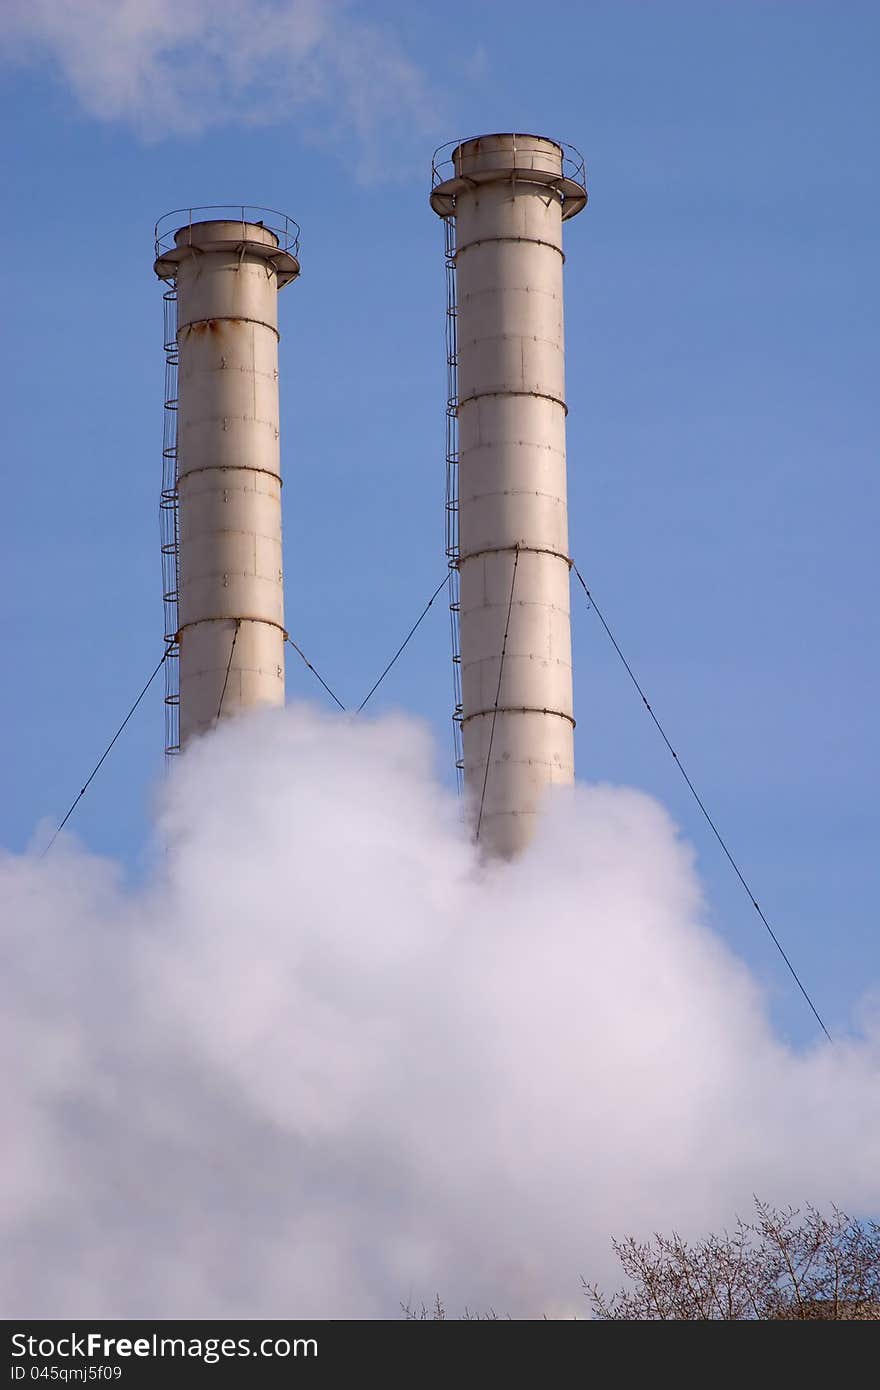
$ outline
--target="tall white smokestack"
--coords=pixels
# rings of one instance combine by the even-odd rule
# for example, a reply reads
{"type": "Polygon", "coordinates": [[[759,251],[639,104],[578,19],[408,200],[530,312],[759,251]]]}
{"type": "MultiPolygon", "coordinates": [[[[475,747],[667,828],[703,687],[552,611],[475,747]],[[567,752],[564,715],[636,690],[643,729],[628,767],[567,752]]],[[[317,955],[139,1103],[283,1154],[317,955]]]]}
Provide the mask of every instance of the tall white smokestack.
{"type": "Polygon", "coordinates": [[[573,781],[574,771],[565,431],[562,222],[580,211],[587,201],[582,163],[549,138],[499,133],[466,141],[455,147],[446,166],[436,166],[431,205],[441,217],[454,220],[454,261],[457,284],[457,377],[460,627],[464,775],[481,843],[492,853],[509,857],[529,844],[544,789],[573,781]]]}
{"type": "Polygon", "coordinates": [[[179,507],[178,628],[180,667],[180,744],[239,711],[257,706],[284,704],[284,632],[279,423],[277,294],[300,273],[290,223],[284,218],[278,231],[253,218],[259,209],[242,209],[242,217],[188,222],[157,245],[156,275],[176,285],[178,373],[175,506],[179,507]]]}

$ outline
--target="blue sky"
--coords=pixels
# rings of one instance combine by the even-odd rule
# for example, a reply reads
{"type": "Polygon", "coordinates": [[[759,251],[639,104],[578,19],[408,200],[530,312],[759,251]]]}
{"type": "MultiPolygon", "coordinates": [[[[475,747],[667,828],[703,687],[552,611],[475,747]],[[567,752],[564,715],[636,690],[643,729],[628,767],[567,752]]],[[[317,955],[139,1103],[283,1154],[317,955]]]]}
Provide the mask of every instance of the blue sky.
{"type": "MultiPolygon", "coordinates": [[[[151,272],[152,222],[178,205],[245,200],[286,210],[302,224],[302,279],[282,296],[282,424],[288,629],[347,703],[362,697],[443,574],[444,293],[441,226],[427,206],[432,148],[451,137],[505,129],[533,130],[575,143],[587,157],[590,208],[567,228],[566,288],[571,549],[677,747],[830,1025],[839,1033],[878,969],[876,527],[877,118],[877,7],[856,3],[699,3],[362,5],[223,3],[58,4],[15,1],[1,44],[7,214],[0,223],[7,477],[2,720],[8,736],[0,842],[21,850],[43,817],[60,817],[162,650],[158,520],[162,416],[161,291],[151,272]],[[261,38],[252,50],[242,38],[248,18],[261,38]]],[[[813,1036],[811,1019],[695,809],[596,621],[573,594],[579,776],[645,787],[666,803],[697,848],[712,920],[766,984],[778,1026],[797,1042],[813,1036]]],[[[90,846],[141,869],[152,793],[163,766],[159,682],[77,812],[74,827],[90,846]]],[[[437,731],[442,775],[451,781],[449,626],[439,604],[374,703],[421,713],[437,731]]],[[[288,667],[289,697],[322,697],[294,657],[288,667]]]]}

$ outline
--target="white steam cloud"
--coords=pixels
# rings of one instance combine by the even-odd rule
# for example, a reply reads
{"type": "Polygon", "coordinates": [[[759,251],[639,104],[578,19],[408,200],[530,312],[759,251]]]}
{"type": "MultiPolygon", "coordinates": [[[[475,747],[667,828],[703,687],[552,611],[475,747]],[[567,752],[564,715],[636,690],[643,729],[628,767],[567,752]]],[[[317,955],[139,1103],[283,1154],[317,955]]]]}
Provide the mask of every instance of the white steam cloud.
{"type": "Polygon", "coordinates": [[[145,138],[198,133],[209,127],[239,121],[262,123],[296,117],[306,121],[311,137],[355,140],[360,158],[369,157],[368,145],[380,131],[406,131],[417,137],[426,132],[432,101],[424,74],[405,51],[393,29],[370,14],[370,7],[341,0],[124,0],[7,0],[0,35],[0,53],[25,64],[48,61],[69,85],[85,110],[97,117],[128,122],[145,138]]]}
{"type": "Polygon", "coordinates": [[[532,851],[513,866],[481,868],[459,824],[454,800],[431,779],[432,745],[419,725],[401,720],[352,723],[297,709],[234,722],[190,749],[164,788],[158,822],[163,850],[146,887],[127,888],[118,869],[62,839],[47,859],[7,855],[0,863],[4,1041],[17,1058],[2,1079],[6,1139],[0,1209],[4,1316],[398,1316],[400,1301],[443,1295],[452,1309],[488,1306],[523,1317],[583,1310],[578,1275],[614,1281],[609,1236],[672,1227],[693,1234],[727,1223],[757,1192],[772,1201],[835,1200],[861,1213],[880,1209],[880,1028],[869,1026],[862,1040],[795,1054],[774,1037],[750,974],[703,924],[692,855],[659,805],[641,793],[607,787],[581,788],[559,799],[532,851]]]}

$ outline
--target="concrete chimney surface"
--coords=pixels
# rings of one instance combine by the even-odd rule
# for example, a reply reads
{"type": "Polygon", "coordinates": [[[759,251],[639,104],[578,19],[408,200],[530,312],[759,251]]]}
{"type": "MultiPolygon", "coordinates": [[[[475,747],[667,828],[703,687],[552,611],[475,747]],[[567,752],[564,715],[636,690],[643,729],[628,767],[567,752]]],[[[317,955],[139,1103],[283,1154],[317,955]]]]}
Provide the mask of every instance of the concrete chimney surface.
{"type": "Polygon", "coordinates": [[[562,222],[586,204],[585,186],[571,175],[563,147],[542,137],[500,134],[463,142],[451,152],[448,176],[435,184],[430,202],[441,216],[454,218],[458,364],[460,637],[465,788],[480,823],[480,839],[489,851],[509,858],[529,844],[545,788],[572,783],[574,772],[565,427],[562,222]]]}
{"type": "Polygon", "coordinates": [[[284,703],[284,630],[277,313],[278,288],[297,276],[300,266],[271,230],[255,222],[219,220],[186,224],[175,233],[174,249],[162,251],[154,269],[161,279],[174,279],[177,288],[178,398],[180,745],[240,710],[284,703]]]}

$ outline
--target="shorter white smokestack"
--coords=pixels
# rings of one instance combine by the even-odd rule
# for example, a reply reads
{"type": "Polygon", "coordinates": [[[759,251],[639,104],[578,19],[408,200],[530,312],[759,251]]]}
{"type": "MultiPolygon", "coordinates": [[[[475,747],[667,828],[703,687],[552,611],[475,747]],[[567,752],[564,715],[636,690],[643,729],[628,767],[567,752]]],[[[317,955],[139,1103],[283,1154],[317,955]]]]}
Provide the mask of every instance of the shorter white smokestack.
{"type": "Polygon", "coordinates": [[[246,209],[239,220],[189,221],[174,233],[173,245],[159,246],[155,270],[160,279],[176,283],[179,364],[177,460],[177,497],[179,508],[179,559],[180,745],[228,715],[263,704],[284,704],[284,631],[279,424],[277,291],[297,277],[299,269],[286,218],[280,233],[244,217],[260,210],[246,209]]]}

